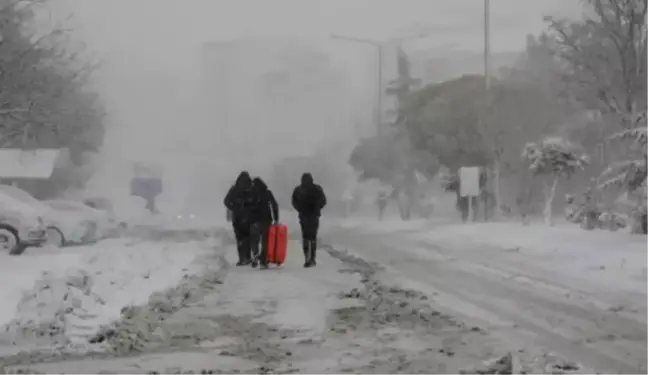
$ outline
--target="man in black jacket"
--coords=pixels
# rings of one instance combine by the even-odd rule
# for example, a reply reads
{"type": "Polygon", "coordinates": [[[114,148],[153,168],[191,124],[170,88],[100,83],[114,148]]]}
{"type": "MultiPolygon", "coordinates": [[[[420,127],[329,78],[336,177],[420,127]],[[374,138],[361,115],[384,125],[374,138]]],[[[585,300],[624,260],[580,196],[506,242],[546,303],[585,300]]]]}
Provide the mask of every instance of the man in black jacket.
{"type": "Polygon", "coordinates": [[[277,202],[273,194],[261,178],[255,177],[253,181],[253,187],[258,198],[258,205],[254,208],[253,221],[251,229],[251,239],[252,267],[256,267],[260,263],[262,268],[267,268],[267,250],[268,240],[267,235],[270,225],[279,221],[279,211],[277,202]]]}
{"type": "Polygon", "coordinates": [[[305,259],[304,267],[311,267],[316,265],[317,236],[319,227],[319,221],[321,214],[321,210],[326,206],[327,200],[323,190],[321,186],[314,183],[311,173],[304,173],[301,178],[301,184],[295,187],[292,196],[292,205],[299,215],[299,219],[302,233],[303,244],[303,248],[305,259]]]}
{"type": "Polygon", "coordinates": [[[238,176],[235,184],[229,190],[224,200],[224,204],[231,213],[232,223],[237,243],[238,255],[239,259],[236,265],[241,266],[247,265],[251,263],[251,228],[253,220],[254,209],[258,204],[257,194],[253,188],[251,177],[247,171],[243,171],[238,176]]]}

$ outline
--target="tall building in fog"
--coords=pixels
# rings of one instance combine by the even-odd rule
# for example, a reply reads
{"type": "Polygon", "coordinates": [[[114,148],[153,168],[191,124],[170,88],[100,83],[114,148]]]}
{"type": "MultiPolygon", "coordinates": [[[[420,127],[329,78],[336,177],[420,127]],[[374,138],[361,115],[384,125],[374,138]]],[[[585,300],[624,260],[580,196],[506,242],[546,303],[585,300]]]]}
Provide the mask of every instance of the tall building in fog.
{"type": "Polygon", "coordinates": [[[335,69],[326,54],[289,40],[268,38],[244,38],[229,42],[204,43],[202,51],[202,102],[210,123],[223,129],[223,142],[237,154],[240,162],[251,166],[267,164],[284,157],[308,154],[332,137],[347,136],[346,131],[353,132],[353,125],[348,123],[350,115],[348,92],[343,74],[335,69]]]}

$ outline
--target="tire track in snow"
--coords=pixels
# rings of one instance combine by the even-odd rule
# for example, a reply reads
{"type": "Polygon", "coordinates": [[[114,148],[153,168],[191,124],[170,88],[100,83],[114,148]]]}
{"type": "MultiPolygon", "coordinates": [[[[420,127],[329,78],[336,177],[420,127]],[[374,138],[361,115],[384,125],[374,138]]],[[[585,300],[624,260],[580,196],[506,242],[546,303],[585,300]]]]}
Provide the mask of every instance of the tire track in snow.
{"type": "MultiPolygon", "coordinates": [[[[503,278],[501,274],[513,275],[506,267],[507,263],[498,263],[500,259],[489,253],[492,259],[471,253],[464,255],[444,250],[444,254],[452,253],[453,260],[431,260],[408,251],[408,247],[421,247],[420,243],[399,235],[378,235],[364,236],[342,231],[330,231],[336,244],[345,245],[381,264],[391,264],[391,268],[401,276],[449,296],[485,310],[509,322],[509,326],[504,335],[523,344],[538,340],[545,346],[595,368],[603,370],[613,370],[626,373],[645,372],[646,360],[646,324],[636,319],[628,318],[614,312],[600,309],[593,304],[589,305],[585,301],[569,299],[563,295],[557,296],[547,290],[529,283],[521,283],[513,277],[503,278]],[[406,255],[407,260],[400,259],[406,255]]],[[[570,290],[569,286],[560,284],[559,280],[545,281],[557,290],[570,290]]],[[[472,318],[470,312],[454,310],[468,319],[472,318]]],[[[533,280],[533,275],[528,275],[526,280],[533,280]]],[[[518,274],[526,270],[514,269],[518,274]]],[[[580,295],[577,291],[572,291],[572,295],[580,295]]]]}

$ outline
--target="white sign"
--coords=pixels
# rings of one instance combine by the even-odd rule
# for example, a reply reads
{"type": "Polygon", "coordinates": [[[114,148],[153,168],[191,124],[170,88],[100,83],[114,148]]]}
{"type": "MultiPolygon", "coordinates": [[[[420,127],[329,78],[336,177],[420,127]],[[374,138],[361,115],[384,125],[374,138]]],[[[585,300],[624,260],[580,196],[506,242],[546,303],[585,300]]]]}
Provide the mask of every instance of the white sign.
{"type": "Polygon", "coordinates": [[[10,149],[0,149],[0,178],[22,178],[45,179],[50,178],[57,163],[61,153],[59,149],[38,149],[32,150],[10,149]]]}
{"type": "Polygon", "coordinates": [[[459,169],[460,191],[460,195],[465,197],[466,196],[479,196],[479,179],[480,171],[479,167],[462,167],[459,169]]]}

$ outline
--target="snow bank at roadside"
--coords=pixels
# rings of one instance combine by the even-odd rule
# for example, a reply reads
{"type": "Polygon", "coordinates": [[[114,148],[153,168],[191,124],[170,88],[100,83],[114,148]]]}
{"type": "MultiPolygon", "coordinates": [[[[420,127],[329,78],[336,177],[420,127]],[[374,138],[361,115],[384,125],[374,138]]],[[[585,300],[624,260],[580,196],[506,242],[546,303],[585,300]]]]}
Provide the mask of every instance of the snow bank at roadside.
{"type": "Polygon", "coordinates": [[[425,237],[432,240],[443,240],[450,239],[478,243],[485,243],[503,246],[522,246],[542,251],[549,247],[573,250],[582,249],[583,245],[593,246],[598,249],[615,248],[622,246],[641,247],[645,250],[646,236],[632,235],[625,232],[613,232],[597,230],[593,231],[585,231],[576,225],[567,223],[553,226],[547,226],[539,223],[526,226],[515,222],[494,222],[492,223],[472,223],[444,226],[443,230],[438,231],[432,230],[425,233],[425,237]]]}
{"type": "Polygon", "coordinates": [[[463,256],[469,258],[474,254],[478,257],[486,257],[493,261],[499,261],[511,267],[540,270],[545,275],[563,278],[568,277],[592,288],[610,289],[634,293],[639,298],[645,300],[647,269],[646,237],[621,231],[613,232],[600,230],[586,231],[575,225],[568,223],[558,223],[554,226],[548,226],[541,223],[533,223],[527,226],[523,225],[519,222],[463,223],[444,223],[425,225],[416,222],[382,223],[376,220],[363,222],[352,228],[339,224],[342,228],[366,233],[386,236],[397,235],[407,236],[407,240],[412,244],[406,250],[431,259],[452,259],[463,256]],[[442,249],[441,253],[433,249],[442,249]],[[410,230],[402,230],[409,226],[410,230]]]}
{"type": "Polygon", "coordinates": [[[506,251],[509,259],[514,259],[569,276],[588,280],[592,283],[613,286],[619,289],[638,292],[645,295],[647,264],[646,237],[625,232],[593,231],[585,231],[575,225],[568,224],[552,226],[537,224],[526,226],[516,223],[475,223],[444,226],[442,230],[431,230],[418,233],[425,240],[439,245],[446,244],[452,245],[453,252],[478,248],[482,252],[493,251],[486,248],[480,248],[479,245],[500,248],[506,251]]]}
{"type": "Polygon", "coordinates": [[[633,235],[625,231],[612,232],[603,230],[585,231],[577,225],[569,223],[561,223],[554,226],[549,226],[539,223],[534,223],[530,225],[523,225],[519,222],[467,223],[459,223],[440,218],[433,218],[429,220],[415,220],[405,221],[395,218],[387,219],[381,222],[375,219],[361,218],[353,218],[335,224],[346,229],[356,229],[369,233],[373,232],[384,234],[407,232],[425,240],[437,242],[450,242],[454,244],[466,246],[475,245],[486,245],[510,248],[522,247],[530,252],[540,254],[559,250],[563,252],[606,252],[611,249],[630,251],[642,251],[648,243],[648,236],[633,235]]]}
{"type": "Polygon", "coordinates": [[[441,220],[429,219],[415,219],[407,221],[402,220],[400,217],[392,216],[385,217],[383,220],[379,220],[376,216],[359,215],[347,218],[334,223],[334,225],[347,229],[366,229],[374,231],[397,231],[420,230],[426,229],[431,227],[441,220]]]}
{"type": "MultiPolygon", "coordinates": [[[[0,299],[3,303],[0,309],[0,327],[13,319],[16,313],[16,307],[22,298],[24,293],[33,287],[35,281],[41,278],[44,272],[53,272],[60,273],[71,267],[78,267],[81,263],[81,253],[64,253],[58,254],[51,252],[34,257],[34,249],[28,249],[26,253],[18,257],[5,254],[0,254],[0,282],[3,287],[0,290],[0,299]]],[[[38,251],[44,250],[47,251],[47,248],[42,248],[38,251]]]]}
{"type": "MultiPolygon", "coordinates": [[[[86,344],[88,338],[96,332],[98,328],[119,318],[123,306],[144,304],[153,292],[165,289],[178,283],[184,276],[196,272],[200,265],[192,263],[196,256],[206,252],[205,242],[162,243],[158,242],[134,242],[121,239],[106,241],[94,246],[73,248],[75,254],[59,254],[73,260],[68,267],[57,266],[43,272],[30,290],[25,291],[17,305],[8,305],[7,309],[14,309],[13,319],[5,324],[0,335],[2,343],[32,348],[37,347],[74,347],[86,344]]],[[[26,257],[38,262],[38,255],[26,257]]]]}

